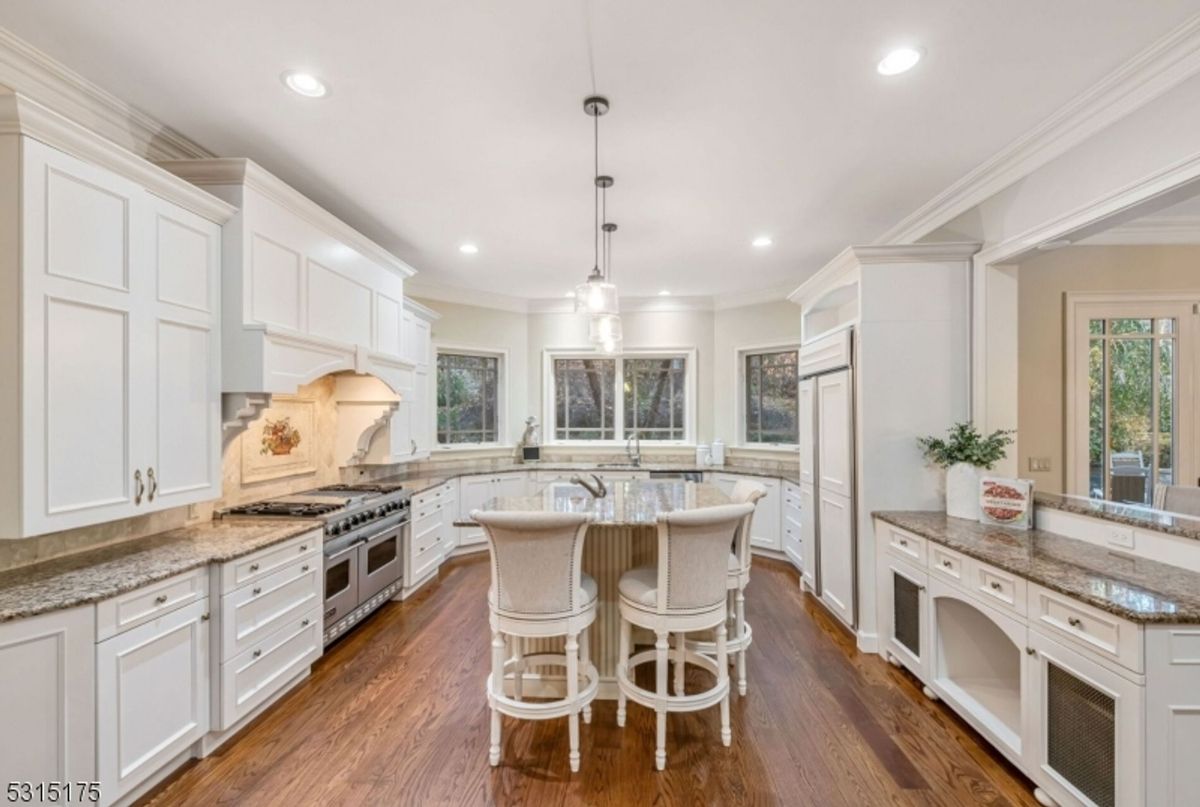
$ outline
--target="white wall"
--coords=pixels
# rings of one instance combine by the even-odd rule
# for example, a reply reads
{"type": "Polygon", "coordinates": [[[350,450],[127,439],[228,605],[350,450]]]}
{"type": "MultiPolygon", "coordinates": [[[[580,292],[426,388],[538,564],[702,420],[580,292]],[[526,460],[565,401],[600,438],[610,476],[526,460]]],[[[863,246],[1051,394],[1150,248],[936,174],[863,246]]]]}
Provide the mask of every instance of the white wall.
{"type": "Polygon", "coordinates": [[[1180,289],[1200,289],[1200,246],[1077,246],[1040,254],[1020,263],[1017,270],[1019,303],[1018,332],[1018,473],[1035,480],[1038,491],[1061,492],[1064,488],[1064,294],[1069,291],[1158,291],[1180,289]],[[1029,457],[1050,458],[1050,472],[1029,471],[1029,457]]]}

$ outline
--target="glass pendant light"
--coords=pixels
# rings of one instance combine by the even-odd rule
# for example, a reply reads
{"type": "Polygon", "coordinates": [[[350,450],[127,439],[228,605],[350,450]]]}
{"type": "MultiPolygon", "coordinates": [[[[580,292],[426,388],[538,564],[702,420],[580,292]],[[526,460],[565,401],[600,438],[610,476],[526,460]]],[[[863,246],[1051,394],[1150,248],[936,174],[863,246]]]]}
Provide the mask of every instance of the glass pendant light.
{"type": "Polygon", "coordinates": [[[586,281],[575,288],[575,308],[576,312],[594,315],[618,314],[619,308],[617,289],[601,268],[600,253],[600,235],[599,226],[601,221],[600,206],[601,191],[612,185],[612,177],[600,176],[598,168],[598,118],[607,113],[609,106],[608,100],[600,96],[592,96],[584,100],[584,111],[594,119],[594,181],[595,187],[594,234],[594,266],[586,281]]]}
{"type": "MultiPolygon", "coordinates": [[[[617,313],[593,314],[590,321],[589,334],[591,343],[604,353],[611,354],[618,352],[623,338],[621,317],[617,313]]],[[[606,277],[611,277],[611,234],[617,230],[616,223],[605,221],[602,226],[603,236],[602,263],[606,277]]]]}

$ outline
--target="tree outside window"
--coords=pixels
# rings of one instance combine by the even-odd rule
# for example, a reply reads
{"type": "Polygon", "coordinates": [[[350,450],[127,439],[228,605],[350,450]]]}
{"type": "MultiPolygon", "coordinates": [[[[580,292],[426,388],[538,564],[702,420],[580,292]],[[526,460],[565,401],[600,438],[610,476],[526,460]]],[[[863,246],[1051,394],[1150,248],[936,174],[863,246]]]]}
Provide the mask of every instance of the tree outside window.
{"type": "Polygon", "coordinates": [[[744,390],[745,396],[744,437],[746,444],[796,444],[798,440],[798,351],[794,349],[744,354],[744,390]]]}
{"type": "Polygon", "coordinates": [[[498,408],[499,358],[492,356],[451,353],[439,353],[437,363],[437,439],[439,444],[484,444],[498,442],[498,408]]]}

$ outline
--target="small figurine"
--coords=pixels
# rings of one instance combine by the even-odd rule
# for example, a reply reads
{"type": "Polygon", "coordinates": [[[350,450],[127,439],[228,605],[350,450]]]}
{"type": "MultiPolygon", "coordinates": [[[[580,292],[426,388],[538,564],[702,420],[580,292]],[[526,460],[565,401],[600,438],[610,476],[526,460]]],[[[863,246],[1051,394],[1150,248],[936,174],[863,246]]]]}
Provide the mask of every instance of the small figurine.
{"type": "Polygon", "coordinates": [[[525,422],[525,429],[519,445],[521,448],[539,446],[538,428],[537,419],[533,416],[529,416],[525,422]]]}

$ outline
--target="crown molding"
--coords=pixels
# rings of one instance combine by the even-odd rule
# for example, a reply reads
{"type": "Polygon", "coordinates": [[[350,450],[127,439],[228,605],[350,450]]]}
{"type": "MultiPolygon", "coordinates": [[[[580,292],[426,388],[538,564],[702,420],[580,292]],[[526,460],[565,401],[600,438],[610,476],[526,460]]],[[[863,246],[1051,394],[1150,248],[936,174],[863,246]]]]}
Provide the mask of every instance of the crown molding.
{"type": "Polygon", "coordinates": [[[1125,223],[1076,242],[1083,246],[1102,245],[1191,245],[1200,244],[1200,214],[1151,216],[1125,223]]]}
{"type": "Polygon", "coordinates": [[[1093,135],[1200,72],[1200,14],[1196,14],[1107,76],[915,210],[881,235],[876,243],[910,243],[928,234],[1059,156],[1093,135]]]}
{"type": "Polygon", "coordinates": [[[717,311],[744,307],[774,302],[785,302],[792,288],[791,284],[785,285],[752,289],[744,291],[717,295],[712,296],[712,308],[717,311]]]}
{"type": "Polygon", "coordinates": [[[126,177],[156,195],[214,222],[225,223],[236,213],[236,208],[206,191],[175,176],[117,143],[103,137],[78,123],[26,96],[0,88],[0,135],[26,136],[126,177]]]}
{"type": "Polygon", "coordinates": [[[417,273],[412,267],[250,159],[244,158],[210,158],[195,160],[166,160],[158,162],[160,167],[199,187],[238,186],[250,187],[348,246],[406,278],[417,273]]]}
{"type": "Polygon", "coordinates": [[[416,278],[405,283],[405,295],[423,299],[518,313],[529,313],[529,301],[524,298],[501,294],[450,286],[430,281],[424,278],[416,278]]]}
{"type": "Polygon", "coordinates": [[[878,244],[847,247],[813,275],[789,294],[786,298],[796,304],[818,297],[837,286],[853,282],[860,268],[867,265],[962,262],[967,265],[983,246],[977,242],[932,242],[928,243],[885,245],[878,244]]]}
{"type": "Polygon", "coordinates": [[[46,106],[140,156],[153,161],[175,159],[211,157],[212,153],[194,141],[143,112],[129,105],[0,26],[0,83],[18,93],[30,96],[46,106]]]}
{"type": "Polygon", "coordinates": [[[418,302],[410,297],[406,294],[403,303],[404,308],[416,314],[426,320],[435,321],[443,317],[440,313],[433,309],[418,302]]]}

